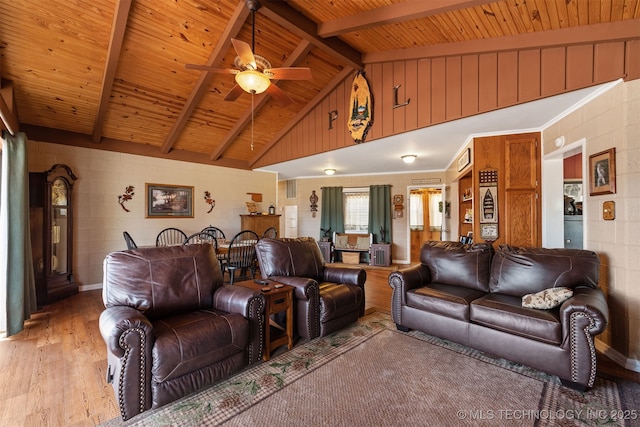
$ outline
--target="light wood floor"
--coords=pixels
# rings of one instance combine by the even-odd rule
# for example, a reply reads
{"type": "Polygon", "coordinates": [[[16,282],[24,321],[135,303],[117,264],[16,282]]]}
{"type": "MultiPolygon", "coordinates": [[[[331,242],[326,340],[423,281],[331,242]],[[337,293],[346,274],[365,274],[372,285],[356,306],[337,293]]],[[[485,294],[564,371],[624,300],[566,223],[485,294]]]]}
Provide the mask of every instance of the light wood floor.
{"type": "MultiPolygon", "coordinates": [[[[25,325],[25,330],[16,336],[0,340],[0,364],[2,371],[0,378],[0,426],[93,426],[120,416],[111,386],[106,383],[106,350],[98,328],[98,319],[103,307],[100,290],[83,292],[45,307],[33,316],[25,325]]],[[[390,312],[391,290],[388,284],[388,273],[397,267],[367,269],[366,296],[366,309],[390,312]]],[[[598,357],[598,371],[640,382],[640,374],[628,371],[602,357],[598,357]]]]}

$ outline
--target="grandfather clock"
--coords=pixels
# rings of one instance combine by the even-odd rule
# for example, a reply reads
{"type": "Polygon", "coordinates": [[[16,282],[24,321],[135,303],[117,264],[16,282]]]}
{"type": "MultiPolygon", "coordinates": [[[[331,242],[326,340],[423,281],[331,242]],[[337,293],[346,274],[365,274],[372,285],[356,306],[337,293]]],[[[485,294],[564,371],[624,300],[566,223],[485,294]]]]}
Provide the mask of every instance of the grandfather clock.
{"type": "Polygon", "coordinates": [[[44,172],[33,172],[29,174],[30,208],[30,226],[36,289],[37,305],[42,306],[78,292],[78,284],[74,281],[72,271],[73,249],[73,186],[77,178],[69,167],[63,164],[56,164],[44,172]]]}

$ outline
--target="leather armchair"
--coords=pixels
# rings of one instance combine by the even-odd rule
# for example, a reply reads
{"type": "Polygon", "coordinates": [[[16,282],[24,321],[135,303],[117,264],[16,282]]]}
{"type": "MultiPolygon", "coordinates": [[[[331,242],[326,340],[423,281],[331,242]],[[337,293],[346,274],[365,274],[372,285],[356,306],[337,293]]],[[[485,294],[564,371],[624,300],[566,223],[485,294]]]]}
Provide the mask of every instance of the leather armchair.
{"type": "Polygon", "coordinates": [[[136,249],[108,254],[104,262],[103,299],[106,308],[100,316],[100,331],[106,344],[108,359],[108,381],[112,384],[123,420],[149,409],[161,406],[212,384],[262,359],[263,345],[263,322],[265,302],[260,292],[241,287],[224,285],[219,263],[211,244],[204,244],[136,249]]]}
{"type": "Polygon", "coordinates": [[[345,268],[325,266],[322,255],[315,239],[308,237],[301,238],[261,239],[256,245],[256,252],[262,277],[294,287],[294,316],[296,323],[296,331],[299,336],[312,339],[321,336],[325,336],[354,322],[364,314],[366,270],[357,268],[345,268]]]}

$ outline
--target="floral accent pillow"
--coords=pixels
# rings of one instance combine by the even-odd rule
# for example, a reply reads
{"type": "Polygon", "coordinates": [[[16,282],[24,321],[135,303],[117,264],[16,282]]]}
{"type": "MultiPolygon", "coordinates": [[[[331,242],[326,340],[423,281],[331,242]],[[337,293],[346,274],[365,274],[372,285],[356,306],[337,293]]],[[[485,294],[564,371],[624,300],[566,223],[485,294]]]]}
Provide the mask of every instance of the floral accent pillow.
{"type": "Polygon", "coordinates": [[[558,306],[573,295],[572,289],[565,287],[559,287],[557,288],[550,288],[536,293],[524,295],[522,298],[522,306],[527,308],[544,309],[550,309],[558,306]]]}

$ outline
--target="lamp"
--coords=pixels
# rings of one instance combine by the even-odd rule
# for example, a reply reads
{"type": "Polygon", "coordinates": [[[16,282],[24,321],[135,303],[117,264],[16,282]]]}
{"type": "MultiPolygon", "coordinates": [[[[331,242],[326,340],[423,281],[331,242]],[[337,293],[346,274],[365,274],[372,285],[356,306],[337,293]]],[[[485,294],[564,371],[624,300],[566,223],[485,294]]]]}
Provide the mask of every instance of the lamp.
{"type": "Polygon", "coordinates": [[[258,94],[263,93],[269,86],[271,82],[269,78],[264,74],[255,70],[246,70],[236,74],[235,79],[238,85],[245,91],[249,93],[258,94]]]}
{"type": "Polygon", "coordinates": [[[401,156],[401,158],[403,162],[408,164],[412,163],[416,160],[417,156],[412,154],[411,155],[407,155],[401,156]]]}
{"type": "Polygon", "coordinates": [[[329,168],[324,170],[325,174],[330,176],[335,174],[336,170],[331,168],[329,168]]]}

